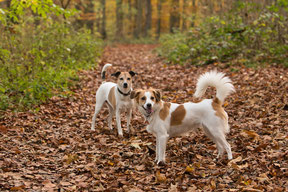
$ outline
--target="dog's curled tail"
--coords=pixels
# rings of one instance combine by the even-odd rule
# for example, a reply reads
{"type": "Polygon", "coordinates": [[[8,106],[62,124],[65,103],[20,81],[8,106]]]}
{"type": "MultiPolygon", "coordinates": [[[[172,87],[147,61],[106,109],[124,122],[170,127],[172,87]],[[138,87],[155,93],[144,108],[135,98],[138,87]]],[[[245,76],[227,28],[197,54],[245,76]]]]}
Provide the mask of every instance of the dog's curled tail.
{"type": "Polygon", "coordinates": [[[102,69],[101,73],[101,77],[103,81],[104,81],[106,77],[106,70],[107,68],[112,66],[112,64],[107,63],[107,65],[106,63],[102,69]]]}
{"type": "Polygon", "coordinates": [[[233,87],[232,82],[229,77],[225,77],[225,74],[220,72],[215,71],[211,71],[203,74],[199,77],[196,88],[196,91],[194,95],[196,97],[200,97],[204,95],[208,86],[211,86],[216,88],[216,97],[223,103],[225,98],[230,94],[233,92],[235,92],[234,85],[233,87]]]}

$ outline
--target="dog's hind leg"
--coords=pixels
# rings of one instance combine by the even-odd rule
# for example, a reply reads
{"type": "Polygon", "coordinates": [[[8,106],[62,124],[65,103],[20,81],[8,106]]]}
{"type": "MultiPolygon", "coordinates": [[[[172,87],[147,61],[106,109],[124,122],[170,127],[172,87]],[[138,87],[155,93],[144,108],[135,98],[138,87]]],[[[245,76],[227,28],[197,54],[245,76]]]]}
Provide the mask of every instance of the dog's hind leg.
{"type": "Polygon", "coordinates": [[[95,130],[95,123],[97,115],[100,111],[105,101],[101,101],[97,100],[96,102],[94,115],[93,116],[92,121],[91,130],[95,130]]]}
{"type": "Polygon", "coordinates": [[[229,161],[230,160],[234,157],[232,157],[231,146],[230,145],[225,138],[225,136],[224,136],[221,141],[223,144],[223,146],[227,153],[229,161]]]}
{"type": "Polygon", "coordinates": [[[225,133],[223,132],[222,125],[216,123],[213,125],[208,125],[206,121],[206,123],[203,123],[205,128],[204,128],[205,133],[207,134],[208,131],[208,135],[216,144],[218,152],[218,157],[223,153],[224,149],[226,150],[228,157],[228,159],[232,159],[232,155],[231,148],[225,137],[225,133]],[[206,127],[207,130],[205,130],[206,127]]]}
{"type": "Polygon", "coordinates": [[[112,119],[115,113],[114,109],[108,104],[107,105],[109,109],[108,124],[109,129],[113,130],[111,129],[113,129],[112,124],[112,119]]]}
{"type": "Polygon", "coordinates": [[[219,142],[212,134],[208,128],[204,125],[203,124],[203,129],[207,137],[208,136],[212,141],[213,139],[213,141],[216,145],[218,153],[217,158],[218,158],[223,154],[224,150],[224,148],[223,148],[221,143],[219,143],[219,142]]]}
{"type": "Polygon", "coordinates": [[[132,113],[132,109],[128,109],[126,116],[127,118],[127,131],[129,134],[130,130],[130,125],[132,113]]]}
{"type": "Polygon", "coordinates": [[[121,137],[123,137],[123,132],[121,126],[120,111],[120,109],[116,107],[116,116],[115,114],[116,118],[116,122],[118,131],[118,135],[121,137]]]}

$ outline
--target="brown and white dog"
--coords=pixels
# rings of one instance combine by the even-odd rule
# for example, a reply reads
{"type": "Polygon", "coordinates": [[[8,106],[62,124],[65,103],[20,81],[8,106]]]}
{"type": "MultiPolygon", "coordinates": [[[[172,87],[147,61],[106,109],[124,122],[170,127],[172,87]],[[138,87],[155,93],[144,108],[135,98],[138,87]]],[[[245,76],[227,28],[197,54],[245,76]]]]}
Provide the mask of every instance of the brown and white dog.
{"type": "Polygon", "coordinates": [[[172,137],[179,136],[189,132],[201,126],[206,135],[213,140],[216,144],[218,152],[218,157],[226,150],[228,155],[228,159],[232,159],[232,155],[231,148],[224,135],[229,132],[228,117],[222,106],[225,98],[231,93],[235,91],[230,79],[223,74],[215,71],[211,71],[201,75],[198,81],[194,96],[199,97],[203,96],[208,86],[212,86],[216,88],[216,98],[212,99],[205,99],[198,103],[189,102],[182,104],[171,103],[162,101],[160,91],[152,89],[131,91],[130,99],[135,99],[138,110],[144,115],[149,124],[146,129],[149,132],[156,136],[156,157],[157,165],[160,161],[165,162],[165,153],[167,140],[172,137]]]}
{"type": "Polygon", "coordinates": [[[119,71],[111,75],[117,77],[117,84],[110,82],[105,82],[105,76],[107,67],[113,66],[110,64],[105,64],[102,70],[101,75],[103,82],[96,92],[96,100],[95,111],[93,116],[91,130],[95,130],[95,123],[96,117],[105,102],[106,102],[109,109],[108,126],[112,130],[112,119],[114,114],[116,114],[116,120],[118,131],[119,136],[123,136],[122,127],[121,129],[120,111],[126,108],[127,114],[126,112],[127,122],[127,130],[129,133],[129,127],[132,114],[133,102],[134,101],[130,98],[130,94],[132,90],[132,79],[136,73],[132,71],[126,72],[121,72],[119,71]]]}

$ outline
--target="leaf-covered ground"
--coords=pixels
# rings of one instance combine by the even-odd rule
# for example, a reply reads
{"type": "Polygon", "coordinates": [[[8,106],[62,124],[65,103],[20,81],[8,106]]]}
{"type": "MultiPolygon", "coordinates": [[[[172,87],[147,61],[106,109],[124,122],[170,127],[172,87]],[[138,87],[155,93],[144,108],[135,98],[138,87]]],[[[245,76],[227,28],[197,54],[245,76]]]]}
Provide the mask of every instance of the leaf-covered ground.
{"type": "MultiPolygon", "coordinates": [[[[186,136],[170,139],[167,146],[166,164],[157,166],[154,162],[155,154],[155,138],[145,131],[145,122],[139,114],[135,113],[132,122],[133,132],[127,135],[123,117],[124,138],[118,138],[114,120],[114,128],[111,132],[107,126],[106,118],[108,113],[107,108],[103,109],[97,119],[96,131],[90,131],[90,125],[95,103],[95,92],[101,83],[100,72],[100,67],[94,71],[84,71],[80,73],[81,81],[75,90],[75,94],[69,98],[53,97],[47,104],[39,106],[40,110],[37,114],[30,112],[15,113],[7,112],[0,120],[0,191],[9,191],[117,191],[225,191],[288,191],[288,147],[288,99],[287,95],[288,85],[287,69],[274,66],[262,69],[256,69],[246,68],[242,66],[230,68],[222,64],[217,64],[201,67],[168,66],[151,51],[156,46],[150,45],[119,45],[114,47],[107,47],[101,64],[108,62],[114,65],[108,74],[118,70],[122,71],[131,69],[139,73],[134,83],[134,88],[152,87],[162,89],[165,101],[181,102],[196,101],[193,97],[196,81],[200,74],[209,70],[216,68],[231,77],[237,92],[227,98],[225,106],[230,118],[231,131],[227,136],[233,152],[233,160],[228,161],[226,155],[219,159],[215,159],[217,154],[215,145],[199,130],[186,136]]],[[[215,93],[211,88],[204,97],[209,98],[215,93]]],[[[110,76],[108,80],[115,81],[110,76]]]]}

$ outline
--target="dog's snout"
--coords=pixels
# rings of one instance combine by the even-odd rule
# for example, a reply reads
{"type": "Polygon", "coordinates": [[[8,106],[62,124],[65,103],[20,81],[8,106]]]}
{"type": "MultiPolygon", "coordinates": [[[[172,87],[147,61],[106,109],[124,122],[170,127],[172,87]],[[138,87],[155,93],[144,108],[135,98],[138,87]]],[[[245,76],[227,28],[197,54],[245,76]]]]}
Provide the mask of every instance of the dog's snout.
{"type": "Polygon", "coordinates": [[[124,88],[127,88],[128,86],[127,82],[126,84],[125,82],[123,85],[124,88]]]}
{"type": "Polygon", "coordinates": [[[151,108],[152,107],[151,103],[149,103],[145,106],[147,106],[147,108],[151,108]]]}

